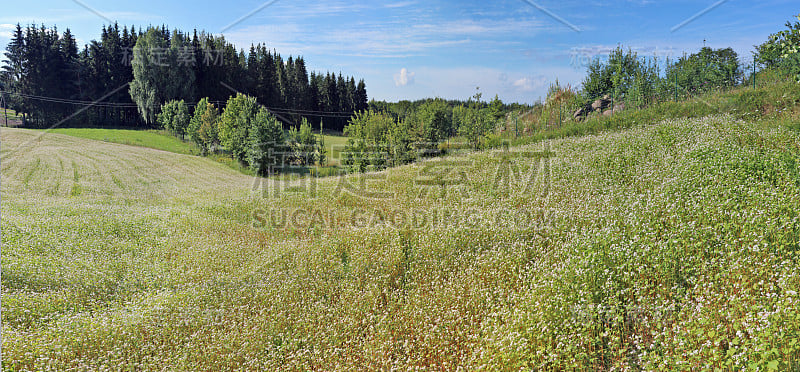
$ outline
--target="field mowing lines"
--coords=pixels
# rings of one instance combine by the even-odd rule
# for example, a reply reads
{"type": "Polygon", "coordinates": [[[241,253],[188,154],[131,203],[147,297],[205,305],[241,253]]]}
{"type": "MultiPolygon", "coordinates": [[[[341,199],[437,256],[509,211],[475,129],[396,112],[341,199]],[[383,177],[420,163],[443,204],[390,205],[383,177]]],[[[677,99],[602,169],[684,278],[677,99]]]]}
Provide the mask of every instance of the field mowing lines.
{"type": "Polygon", "coordinates": [[[28,186],[33,176],[39,168],[42,160],[37,158],[35,163],[30,169],[25,176],[23,180],[23,184],[26,188],[28,186]]]}

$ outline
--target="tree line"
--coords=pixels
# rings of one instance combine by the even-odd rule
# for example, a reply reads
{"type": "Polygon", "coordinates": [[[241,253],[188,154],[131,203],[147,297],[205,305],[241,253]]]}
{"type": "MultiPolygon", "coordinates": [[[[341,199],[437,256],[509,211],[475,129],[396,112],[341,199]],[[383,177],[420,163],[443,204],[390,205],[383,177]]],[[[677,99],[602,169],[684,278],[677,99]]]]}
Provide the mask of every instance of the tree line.
{"type": "Polygon", "coordinates": [[[467,101],[459,101],[439,99],[421,100],[416,102],[404,101],[393,103],[371,101],[370,110],[356,114],[345,129],[345,133],[349,138],[342,155],[341,164],[348,170],[354,172],[376,171],[413,162],[425,158],[444,155],[453,149],[483,149],[501,146],[502,139],[496,132],[496,128],[505,121],[508,110],[513,106],[505,105],[496,95],[489,103],[481,101],[481,94],[477,93],[467,101]]]}
{"type": "Polygon", "coordinates": [[[192,114],[183,100],[172,100],[162,105],[156,119],[157,124],[182,139],[187,137],[199,147],[203,156],[223,150],[242,165],[247,167],[257,175],[265,176],[290,170],[318,165],[323,166],[327,165],[327,151],[325,147],[323,135],[316,135],[307,119],[301,118],[300,125],[285,131],[281,122],[268,109],[257,102],[256,98],[239,93],[228,99],[222,111],[207,98],[200,99],[192,114]]]}
{"type": "Polygon", "coordinates": [[[91,41],[80,50],[69,28],[62,33],[55,27],[17,25],[8,46],[0,80],[10,107],[23,115],[26,126],[45,127],[63,121],[62,125],[112,127],[118,126],[151,128],[156,125],[156,116],[162,104],[171,100],[183,100],[193,108],[202,97],[223,107],[231,96],[241,93],[249,95],[271,109],[284,125],[300,125],[303,118],[315,125],[322,123],[329,129],[342,131],[352,113],[367,109],[368,101],[365,82],[342,74],[308,72],[303,57],[284,57],[262,44],[252,45],[247,53],[219,36],[196,30],[190,34],[176,29],[171,31],[165,26],[142,29],[115,25],[103,26],[100,39],[91,41]]]}
{"type": "Polygon", "coordinates": [[[663,100],[676,94],[683,96],[696,94],[712,90],[725,89],[736,85],[742,81],[744,74],[736,53],[732,48],[713,49],[705,46],[698,53],[686,54],[674,60],[666,59],[663,72],[656,58],[640,58],[635,52],[618,47],[610,53],[606,61],[595,59],[588,67],[581,94],[581,99],[592,100],[607,95],[632,107],[644,107],[656,101],[663,100]]]}

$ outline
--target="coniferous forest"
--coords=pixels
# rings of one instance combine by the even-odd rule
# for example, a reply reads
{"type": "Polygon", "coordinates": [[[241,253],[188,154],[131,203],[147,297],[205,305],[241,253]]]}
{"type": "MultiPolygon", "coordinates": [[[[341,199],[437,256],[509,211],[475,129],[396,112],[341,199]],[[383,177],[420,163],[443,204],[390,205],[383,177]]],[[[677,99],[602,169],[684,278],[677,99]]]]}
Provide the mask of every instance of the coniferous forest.
{"type": "Polygon", "coordinates": [[[32,25],[22,27],[18,23],[8,46],[0,84],[10,108],[22,114],[27,127],[71,126],[148,128],[156,126],[155,115],[162,104],[171,100],[184,100],[190,107],[203,98],[223,108],[229,97],[242,93],[256,98],[259,104],[266,107],[286,126],[298,125],[304,117],[317,128],[323,122],[326,129],[341,131],[353,113],[367,109],[368,101],[365,82],[343,74],[308,72],[305,61],[301,56],[284,58],[277,52],[262,44],[250,46],[249,51],[239,50],[223,37],[196,30],[190,33],[161,26],[144,29],[117,25],[104,26],[99,40],[92,40],[81,49],[70,29],[60,32],[58,28],[32,25]],[[159,82],[158,89],[134,82],[134,71],[142,59],[151,66],[165,66],[161,71],[149,67],[150,79],[159,82]],[[150,99],[150,112],[143,107],[143,101],[132,98],[136,93],[150,99]],[[139,58],[135,58],[139,42],[139,58]]]}

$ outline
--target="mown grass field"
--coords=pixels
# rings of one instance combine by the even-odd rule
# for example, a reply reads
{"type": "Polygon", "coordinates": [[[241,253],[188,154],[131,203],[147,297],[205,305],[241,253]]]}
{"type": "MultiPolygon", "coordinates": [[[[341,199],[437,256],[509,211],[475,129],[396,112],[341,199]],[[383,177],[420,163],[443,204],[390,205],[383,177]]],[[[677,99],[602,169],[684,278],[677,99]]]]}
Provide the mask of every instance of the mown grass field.
{"type": "MultiPolygon", "coordinates": [[[[197,147],[190,142],[183,141],[164,131],[158,130],[138,130],[91,128],[56,128],[47,130],[48,132],[101,141],[150,148],[182,154],[193,155],[199,155],[197,147]]],[[[328,164],[335,166],[339,165],[340,152],[347,143],[347,137],[339,135],[325,134],[324,139],[328,153],[328,164]]],[[[251,173],[246,169],[242,167],[227,156],[220,154],[213,154],[211,158],[243,173],[251,173]]]]}
{"type": "Polygon", "coordinates": [[[3,366],[6,370],[203,370],[336,369],[593,370],[615,369],[676,370],[800,370],[800,215],[800,135],[781,120],[743,121],[729,114],[638,124],[622,131],[550,140],[504,150],[473,153],[398,168],[367,176],[261,183],[212,160],[50,133],[2,128],[3,366]]]}
{"type": "Polygon", "coordinates": [[[93,128],[55,128],[47,130],[47,132],[113,143],[144,147],[150,148],[182,154],[194,155],[199,154],[199,150],[190,142],[185,142],[163,131],[151,130],[136,130],[93,128]]]}

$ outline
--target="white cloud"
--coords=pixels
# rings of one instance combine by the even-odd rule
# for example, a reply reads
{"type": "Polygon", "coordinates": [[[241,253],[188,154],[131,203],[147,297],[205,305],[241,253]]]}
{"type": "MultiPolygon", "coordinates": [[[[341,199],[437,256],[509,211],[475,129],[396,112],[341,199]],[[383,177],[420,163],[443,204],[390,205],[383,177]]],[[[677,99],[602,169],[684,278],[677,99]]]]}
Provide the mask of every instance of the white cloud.
{"type": "Polygon", "coordinates": [[[400,8],[405,7],[416,4],[416,1],[402,1],[404,2],[399,2],[387,4],[384,6],[387,8],[400,8]]]}
{"type": "Polygon", "coordinates": [[[399,73],[394,75],[395,86],[406,86],[414,83],[415,72],[409,72],[406,68],[402,68],[399,73]]]}
{"type": "Polygon", "coordinates": [[[531,92],[539,90],[545,86],[548,81],[546,77],[542,76],[535,77],[525,77],[515,80],[512,85],[518,90],[524,92],[531,92]]]}
{"type": "Polygon", "coordinates": [[[16,26],[12,24],[3,23],[5,24],[0,24],[0,37],[3,38],[9,38],[9,40],[12,36],[12,33],[16,26]]]}

